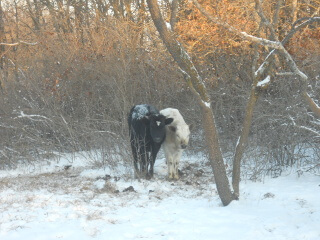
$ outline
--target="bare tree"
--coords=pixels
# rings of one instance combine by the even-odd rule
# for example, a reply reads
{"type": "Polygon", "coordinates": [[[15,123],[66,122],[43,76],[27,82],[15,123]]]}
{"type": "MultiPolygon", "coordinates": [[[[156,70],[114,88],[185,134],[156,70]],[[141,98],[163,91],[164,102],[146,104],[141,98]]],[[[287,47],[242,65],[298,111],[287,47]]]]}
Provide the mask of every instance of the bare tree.
{"type": "MultiPolygon", "coordinates": [[[[238,140],[234,156],[232,183],[235,197],[238,198],[239,196],[240,170],[241,160],[248,140],[249,132],[252,120],[253,110],[256,102],[259,96],[259,92],[270,82],[270,75],[264,79],[261,78],[266,75],[271,71],[275,71],[273,61],[276,54],[282,57],[285,61],[291,72],[285,74],[295,75],[300,77],[303,87],[301,94],[306,104],[316,116],[320,117],[320,108],[310,96],[307,92],[308,77],[300,70],[295,62],[284,46],[296,32],[314,22],[320,22],[320,18],[317,17],[299,20],[294,24],[292,29],[282,42],[278,39],[274,28],[263,13],[260,0],[256,0],[256,8],[257,12],[260,17],[262,22],[270,32],[272,40],[257,37],[240,31],[226,23],[223,22],[209,14],[196,0],[193,1],[195,5],[208,20],[225,28],[229,31],[239,36],[244,39],[249,40],[255,43],[272,49],[265,60],[253,74],[253,82],[250,96],[247,104],[245,117],[243,122],[241,134],[238,140]]],[[[277,17],[277,10],[274,18],[275,20],[277,17]]]]}
{"type": "Polygon", "coordinates": [[[188,85],[197,99],[202,111],[202,115],[207,147],[208,147],[211,166],[213,171],[218,193],[224,206],[227,206],[231,201],[235,199],[231,191],[225,168],[221,150],[213,112],[211,108],[211,100],[207,92],[207,90],[202,79],[193,63],[191,59],[180,43],[175,39],[172,32],[167,27],[162,17],[158,4],[156,0],[147,0],[148,6],[154,23],[163,41],[171,55],[177,63],[185,77],[188,85]]]}

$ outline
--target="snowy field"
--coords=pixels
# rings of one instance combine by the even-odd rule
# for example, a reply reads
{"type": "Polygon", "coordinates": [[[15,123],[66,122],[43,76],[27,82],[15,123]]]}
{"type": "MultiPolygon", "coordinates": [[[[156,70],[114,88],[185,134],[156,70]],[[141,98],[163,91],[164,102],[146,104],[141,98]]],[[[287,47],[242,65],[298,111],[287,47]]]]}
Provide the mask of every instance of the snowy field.
{"type": "Polygon", "coordinates": [[[74,239],[78,240],[93,239],[113,240],[122,239],[132,239],[231,240],[269,239],[276,240],[320,240],[320,177],[305,173],[300,176],[293,171],[278,178],[265,178],[263,182],[241,181],[241,200],[232,202],[228,207],[223,207],[217,194],[210,167],[206,163],[205,157],[183,156],[181,169],[184,173],[183,177],[177,182],[166,181],[166,166],[163,158],[157,160],[155,168],[155,178],[150,181],[133,179],[129,168],[108,169],[92,168],[87,158],[77,156],[71,162],[64,158],[57,162],[53,161],[44,166],[21,167],[13,171],[0,171],[0,240],[20,239],[29,240],[74,239]]]}

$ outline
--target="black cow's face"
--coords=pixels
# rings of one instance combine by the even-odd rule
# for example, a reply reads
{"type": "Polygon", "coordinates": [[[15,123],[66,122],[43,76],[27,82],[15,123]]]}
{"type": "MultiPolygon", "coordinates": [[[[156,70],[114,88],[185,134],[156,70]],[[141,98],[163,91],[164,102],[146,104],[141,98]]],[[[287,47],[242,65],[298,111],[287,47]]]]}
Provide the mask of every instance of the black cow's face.
{"type": "Polygon", "coordinates": [[[150,133],[152,138],[154,142],[159,143],[160,143],[164,140],[165,136],[165,125],[166,125],[170,124],[173,120],[173,118],[167,118],[164,116],[160,114],[156,114],[158,115],[153,115],[149,116],[150,128],[150,133]]]}

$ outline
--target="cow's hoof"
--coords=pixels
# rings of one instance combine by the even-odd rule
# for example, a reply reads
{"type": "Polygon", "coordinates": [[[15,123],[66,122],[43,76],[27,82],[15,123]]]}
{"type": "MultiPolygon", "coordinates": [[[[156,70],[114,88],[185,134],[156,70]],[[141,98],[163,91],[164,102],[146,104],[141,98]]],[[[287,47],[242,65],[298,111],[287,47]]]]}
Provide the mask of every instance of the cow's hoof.
{"type": "Polygon", "coordinates": [[[168,181],[173,182],[171,181],[176,181],[180,178],[179,177],[177,178],[173,176],[174,177],[168,177],[168,181]]]}

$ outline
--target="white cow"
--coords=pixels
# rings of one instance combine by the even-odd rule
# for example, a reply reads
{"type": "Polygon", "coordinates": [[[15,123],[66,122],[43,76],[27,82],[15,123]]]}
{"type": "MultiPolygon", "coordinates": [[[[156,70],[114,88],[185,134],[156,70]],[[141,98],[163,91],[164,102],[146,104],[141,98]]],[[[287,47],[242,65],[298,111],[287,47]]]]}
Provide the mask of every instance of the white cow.
{"type": "Polygon", "coordinates": [[[167,118],[172,118],[174,119],[172,123],[166,126],[166,138],[162,145],[165,154],[166,160],[168,167],[168,179],[179,179],[178,168],[179,163],[183,150],[187,147],[189,140],[190,130],[192,129],[192,125],[187,125],[183,118],[178,109],[171,108],[167,108],[160,111],[160,114],[164,115],[167,118]]]}

